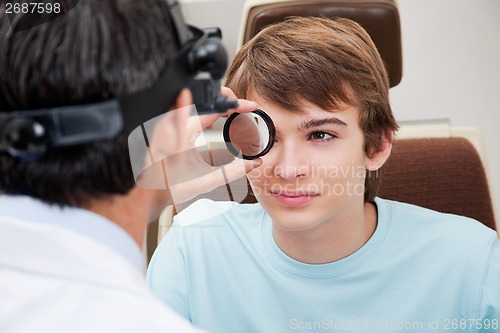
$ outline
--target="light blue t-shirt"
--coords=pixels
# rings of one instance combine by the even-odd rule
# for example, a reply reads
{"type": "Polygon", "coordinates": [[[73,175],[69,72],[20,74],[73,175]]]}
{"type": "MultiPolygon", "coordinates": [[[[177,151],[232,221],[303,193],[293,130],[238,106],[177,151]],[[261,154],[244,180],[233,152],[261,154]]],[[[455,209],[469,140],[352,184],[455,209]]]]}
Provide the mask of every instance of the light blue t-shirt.
{"type": "Polygon", "coordinates": [[[471,219],[436,212],[415,206],[376,198],[378,221],[375,233],[363,247],[348,257],[328,264],[305,264],[292,259],[280,250],[273,239],[271,219],[260,204],[247,205],[228,202],[199,201],[177,215],[174,225],[160,244],[151,261],[148,273],[148,281],[155,294],[195,325],[212,332],[242,333],[247,332],[279,333],[286,332],[500,332],[500,242],[494,231],[471,219]]]}

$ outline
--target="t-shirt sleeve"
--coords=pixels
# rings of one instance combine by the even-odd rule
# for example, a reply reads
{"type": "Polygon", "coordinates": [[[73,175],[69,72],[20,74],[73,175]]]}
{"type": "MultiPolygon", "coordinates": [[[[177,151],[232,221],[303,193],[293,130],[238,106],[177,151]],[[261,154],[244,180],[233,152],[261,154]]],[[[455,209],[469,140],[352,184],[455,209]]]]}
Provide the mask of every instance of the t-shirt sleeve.
{"type": "Polygon", "coordinates": [[[153,293],[157,296],[175,311],[191,322],[189,307],[187,288],[187,280],[185,263],[179,240],[179,228],[174,225],[170,229],[160,243],[155,251],[148,267],[147,276],[147,281],[153,293]]]}
{"type": "Polygon", "coordinates": [[[483,320],[483,330],[480,332],[500,332],[500,240],[496,239],[493,244],[485,276],[480,306],[480,315],[483,320]],[[489,328],[485,326],[491,326],[489,328]]]}

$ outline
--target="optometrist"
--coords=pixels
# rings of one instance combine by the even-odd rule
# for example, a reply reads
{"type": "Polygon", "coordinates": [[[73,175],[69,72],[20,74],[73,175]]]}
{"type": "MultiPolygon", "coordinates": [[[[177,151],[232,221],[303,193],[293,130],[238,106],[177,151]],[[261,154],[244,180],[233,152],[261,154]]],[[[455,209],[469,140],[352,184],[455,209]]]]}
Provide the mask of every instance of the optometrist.
{"type": "MultiPolygon", "coordinates": [[[[185,25],[177,1],[79,0],[66,2],[50,13],[28,14],[12,12],[12,2],[0,6],[0,193],[0,333],[43,332],[194,332],[198,330],[157,300],[149,291],[144,280],[145,260],[142,251],[148,221],[154,220],[165,206],[173,202],[168,183],[161,189],[137,185],[148,182],[150,170],[168,165],[169,171],[180,173],[186,165],[208,167],[198,160],[186,158],[182,153],[201,129],[208,127],[221,116],[232,112],[247,113],[257,108],[253,102],[232,99],[236,96],[228,89],[219,90],[221,78],[226,66],[225,52],[212,33],[185,25]],[[210,80],[193,80],[199,72],[209,72],[210,80]],[[193,96],[199,113],[217,113],[193,116],[193,96]]],[[[221,169],[212,169],[194,186],[178,184],[177,200],[186,200],[239,177],[260,164],[260,160],[236,160],[221,169]]]]}

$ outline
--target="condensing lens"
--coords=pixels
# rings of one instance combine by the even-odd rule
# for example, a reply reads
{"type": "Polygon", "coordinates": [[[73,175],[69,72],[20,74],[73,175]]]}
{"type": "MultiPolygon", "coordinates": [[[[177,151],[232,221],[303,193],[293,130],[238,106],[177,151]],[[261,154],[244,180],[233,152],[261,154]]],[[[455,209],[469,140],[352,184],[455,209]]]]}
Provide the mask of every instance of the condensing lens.
{"type": "Polygon", "coordinates": [[[233,113],[227,120],[224,125],[223,135],[227,147],[231,152],[235,156],[251,160],[265,155],[271,148],[274,142],[275,130],[274,124],[268,115],[261,110],[257,110],[250,113],[233,113]]]}

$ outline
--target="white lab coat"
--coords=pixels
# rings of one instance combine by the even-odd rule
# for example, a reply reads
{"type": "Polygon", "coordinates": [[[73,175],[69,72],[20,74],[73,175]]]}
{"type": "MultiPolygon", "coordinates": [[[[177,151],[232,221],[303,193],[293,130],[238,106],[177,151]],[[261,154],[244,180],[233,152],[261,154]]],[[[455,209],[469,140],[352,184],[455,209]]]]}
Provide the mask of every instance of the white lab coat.
{"type": "Polygon", "coordinates": [[[156,299],[146,286],[143,273],[129,261],[117,252],[93,239],[59,226],[9,218],[0,216],[0,333],[34,333],[83,332],[88,333],[109,332],[163,332],[198,332],[183,319],[156,299]]]}

